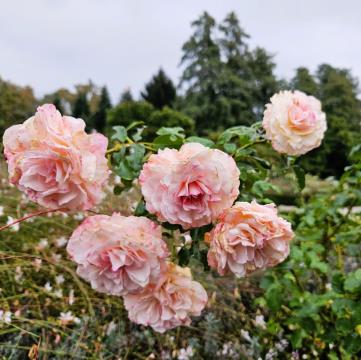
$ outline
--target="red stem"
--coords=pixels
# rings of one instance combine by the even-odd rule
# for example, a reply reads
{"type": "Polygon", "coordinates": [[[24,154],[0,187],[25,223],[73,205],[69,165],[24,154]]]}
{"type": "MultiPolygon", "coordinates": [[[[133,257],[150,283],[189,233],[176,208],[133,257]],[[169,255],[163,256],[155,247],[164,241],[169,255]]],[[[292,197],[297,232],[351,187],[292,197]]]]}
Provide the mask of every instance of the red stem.
{"type": "Polygon", "coordinates": [[[62,209],[53,209],[51,210],[42,210],[35,213],[30,214],[19,219],[18,219],[11,223],[0,227],[0,231],[4,230],[18,223],[26,220],[33,217],[42,215],[53,212],[59,211],[62,209]]]}

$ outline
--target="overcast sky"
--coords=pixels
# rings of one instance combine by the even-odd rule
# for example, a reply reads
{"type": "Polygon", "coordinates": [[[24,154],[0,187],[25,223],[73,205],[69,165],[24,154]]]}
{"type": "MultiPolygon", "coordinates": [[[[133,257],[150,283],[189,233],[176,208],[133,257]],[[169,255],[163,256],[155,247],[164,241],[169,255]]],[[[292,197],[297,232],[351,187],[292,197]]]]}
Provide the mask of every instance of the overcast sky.
{"type": "Polygon", "coordinates": [[[114,100],[118,100],[120,93],[129,86],[136,96],[161,65],[171,78],[178,81],[181,70],[178,66],[181,55],[181,47],[191,34],[190,23],[206,10],[220,22],[232,9],[236,12],[242,25],[251,36],[250,43],[252,47],[260,45],[275,55],[276,71],[279,76],[290,78],[297,67],[303,65],[314,70],[319,63],[327,62],[338,67],[350,68],[356,76],[361,79],[361,1],[356,0],[172,0],[0,0],[0,77],[19,84],[33,86],[37,97],[61,87],[68,87],[91,79],[98,85],[107,85],[114,100]]]}

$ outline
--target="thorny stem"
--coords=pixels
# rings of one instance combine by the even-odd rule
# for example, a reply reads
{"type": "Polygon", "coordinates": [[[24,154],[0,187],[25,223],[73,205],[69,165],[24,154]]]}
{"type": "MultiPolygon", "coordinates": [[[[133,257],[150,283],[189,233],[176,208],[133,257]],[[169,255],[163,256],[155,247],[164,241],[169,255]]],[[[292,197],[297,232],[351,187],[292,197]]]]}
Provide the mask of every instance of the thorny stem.
{"type": "Polygon", "coordinates": [[[59,208],[58,209],[46,210],[42,210],[25,216],[21,218],[17,219],[11,223],[8,224],[1,227],[0,226],[0,231],[4,230],[16,224],[24,221],[30,218],[43,215],[49,213],[63,210],[59,208]]]}

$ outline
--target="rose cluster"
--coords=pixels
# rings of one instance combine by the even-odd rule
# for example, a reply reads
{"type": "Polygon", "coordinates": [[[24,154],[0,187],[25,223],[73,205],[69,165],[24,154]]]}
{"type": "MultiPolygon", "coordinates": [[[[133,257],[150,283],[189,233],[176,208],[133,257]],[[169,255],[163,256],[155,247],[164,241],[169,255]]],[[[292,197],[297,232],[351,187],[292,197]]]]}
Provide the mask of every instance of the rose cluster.
{"type": "Polygon", "coordinates": [[[207,302],[207,294],[201,284],[192,280],[190,269],[183,269],[169,262],[167,245],[162,239],[161,227],[146,217],[125,216],[115,213],[111,216],[98,215],[87,218],[73,233],[68,243],[67,250],[72,259],[78,264],[77,273],[84,279],[90,282],[93,289],[107,294],[123,296],[126,308],[132,321],[149,326],[159,332],[181,325],[187,325],[191,321],[190,316],[199,316],[207,302]]]}
{"type": "MultiPolygon", "coordinates": [[[[221,275],[232,273],[239,277],[244,277],[255,271],[274,266],[285,260],[289,253],[289,244],[294,235],[290,223],[280,217],[274,204],[262,205],[255,202],[235,202],[239,194],[240,172],[234,159],[229,155],[217,149],[212,149],[197,143],[187,143],[178,150],[167,148],[151,155],[140,173],[139,180],[147,211],[157,217],[158,221],[180,225],[184,230],[214,224],[213,230],[205,234],[205,242],[209,245],[208,264],[221,275]]],[[[207,302],[207,293],[200,283],[193,280],[189,268],[182,268],[171,262],[167,243],[163,240],[161,226],[145,217],[113,215],[98,215],[87,218],[72,234],[67,247],[68,254],[77,265],[77,273],[99,292],[122,297],[130,319],[139,324],[150,326],[155,330],[161,332],[180,325],[189,325],[192,316],[199,316],[207,302]]],[[[107,139],[101,134],[86,134],[84,120],[61,115],[53,105],[42,105],[34,116],[23,123],[9,128],[4,135],[4,151],[7,162],[11,181],[32,200],[49,209],[74,210],[88,210],[102,199],[102,191],[109,174],[106,157],[107,139]]],[[[265,111],[263,123],[266,137],[277,151],[291,155],[300,155],[320,145],[326,129],[326,120],[319,101],[300,92],[284,91],[273,96],[265,111]]]]}

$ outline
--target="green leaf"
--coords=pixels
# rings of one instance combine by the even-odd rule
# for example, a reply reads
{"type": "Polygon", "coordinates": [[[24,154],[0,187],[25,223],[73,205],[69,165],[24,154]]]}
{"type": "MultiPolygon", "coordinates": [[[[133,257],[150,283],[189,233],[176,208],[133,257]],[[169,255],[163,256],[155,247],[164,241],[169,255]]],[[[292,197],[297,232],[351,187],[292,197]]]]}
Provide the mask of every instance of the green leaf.
{"type": "Polygon", "coordinates": [[[113,129],[115,133],[112,135],[111,140],[117,140],[123,143],[124,142],[126,141],[127,137],[127,131],[125,127],[123,126],[114,126],[113,129]]]}
{"type": "Polygon", "coordinates": [[[169,135],[162,135],[155,138],[153,142],[157,149],[162,149],[167,147],[174,148],[179,148],[183,143],[183,138],[179,137],[174,136],[176,135],[171,135],[167,134],[169,135]]]}
{"type": "Polygon", "coordinates": [[[361,269],[359,269],[347,275],[346,279],[344,283],[344,287],[346,291],[352,292],[352,293],[361,291],[361,269]]]}
{"type": "Polygon", "coordinates": [[[304,329],[300,328],[302,329],[297,329],[292,335],[290,340],[291,340],[292,347],[296,349],[302,347],[302,343],[303,339],[307,337],[307,334],[304,329]]]}
{"type": "Polygon", "coordinates": [[[178,262],[180,266],[184,266],[188,265],[190,258],[190,250],[185,247],[182,247],[178,253],[178,262]]]}
{"type": "Polygon", "coordinates": [[[145,124],[144,123],[143,121],[134,121],[125,129],[128,131],[134,128],[145,124]]]}
{"type": "Polygon", "coordinates": [[[303,190],[305,186],[305,172],[303,168],[297,165],[294,165],[293,168],[293,170],[295,174],[300,191],[301,190],[303,190]]]}
{"type": "Polygon", "coordinates": [[[146,214],[146,211],[145,204],[144,200],[140,200],[135,210],[134,215],[137,216],[142,216],[146,214]]]}
{"type": "Polygon", "coordinates": [[[158,135],[170,135],[172,141],[174,141],[178,138],[182,138],[183,139],[185,138],[184,129],[180,127],[162,127],[155,133],[158,135]]]}
{"type": "Polygon", "coordinates": [[[190,136],[184,141],[187,143],[193,142],[202,144],[203,145],[210,148],[214,148],[215,147],[215,143],[211,140],[209,139],[196,136],[190,136]]]}
{"type": "Polygon", "coordinates": [[[122,179],[129,180],[133,180],[136,176],[133,170],[129,165],[125,159],[124,161],[120,162],[118,166],[114,168],[115,171],[117,175],[119,175],[122,179]]]}

